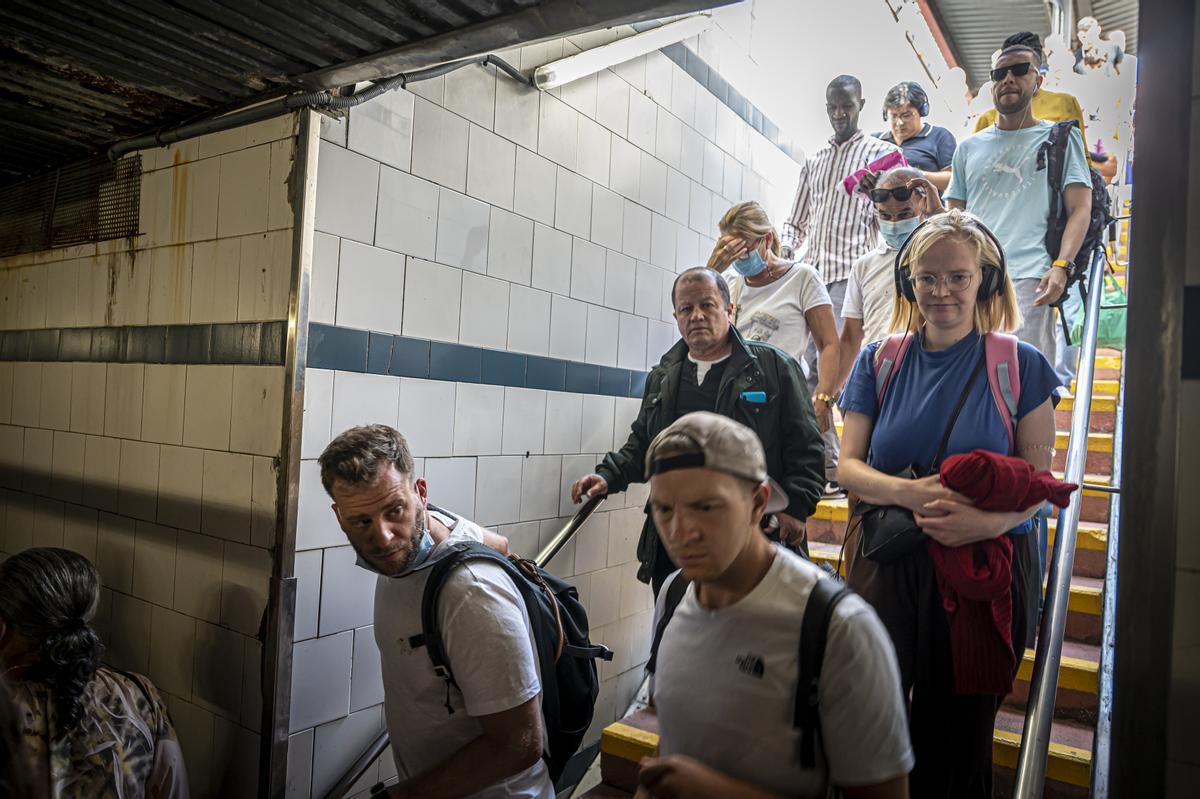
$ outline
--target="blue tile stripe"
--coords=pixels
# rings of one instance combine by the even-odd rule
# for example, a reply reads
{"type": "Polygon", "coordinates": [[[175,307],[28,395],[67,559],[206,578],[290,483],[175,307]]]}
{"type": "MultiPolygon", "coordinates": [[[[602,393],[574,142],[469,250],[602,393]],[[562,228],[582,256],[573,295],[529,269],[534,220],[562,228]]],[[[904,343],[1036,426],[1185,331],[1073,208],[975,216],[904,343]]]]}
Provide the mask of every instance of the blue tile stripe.
{"type": "MultiPolygon", "coordinates": [[[[762,111],[728,83],[720,74],[684,43],[680,42],[663,47],[660,51],[690,75],[701,87],[709,92],[773,144],[797,163],[803,163],[803,150],[792,142],[783,138],[778,127],[762,111]]],[[[661,22],[652,20],[632,24],[635,30],[640,32],[662,26],[661,22]]]]}
{"type": "Polygon", "coordinates": [[[284,365],[287,340],[287,323],[282,321],[167,325],[91,327],[0,331],[0,361],[138,363],[206,365],[284,365]]]}
{"type": "Polygon", "coordinates": [[[307,366],[314,368],[525,388],[639,398],[643,395],[648,372],[609,367],[568,360],[509,352],[316,323],[311,323],[309,330],[307,366]]]}

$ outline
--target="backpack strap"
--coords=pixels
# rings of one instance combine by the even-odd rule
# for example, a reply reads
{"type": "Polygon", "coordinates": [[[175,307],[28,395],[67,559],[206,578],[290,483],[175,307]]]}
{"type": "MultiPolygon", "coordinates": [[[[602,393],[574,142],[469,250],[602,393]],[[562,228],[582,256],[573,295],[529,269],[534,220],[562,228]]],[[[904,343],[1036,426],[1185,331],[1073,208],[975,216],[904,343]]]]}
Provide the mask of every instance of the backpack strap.
{"type": "MultiPolygon", "coordinates": [[[[434,563],[429,572],[422,597],[421,615],[422,633],[411,637],[406,641],[411,649],[425,647],[435,673],[446,682],[446,708],[449,714],[454,714],[450,701],[450,686],[457,687],[448,663],[437,615],[437,604],[442,589],[451,572],[464,561],[470,559],[487,559],[502,565],[508,572],[510,564],[506,557],[484,545],[464,541],[454,545],[434,563]]],[[[518,583],[517,588],[524,596],[518,583]]]]}
{"type": "Polygon", "coordinates": [[[882,408],[883,399],[888,386],[898,370],[913,340],[913,334],[908,331],[891,334],[882,341],[876,350],[874,356],[877,409],[877,414],[882,408]]]}
{"type": "Polygon", "coordinates": [[[793,725],[800,731],[799,749],[801,768],[812,769],[816,767],[816,739],[820,732],[819,705],[819,682],[829,626],[836,604],[854,592],[839,581],[829,578],[816,580],[806,604],[802,621],[798,658],[799,678],[795,697],[793,725]]]}
{"type": "Polygon", "coordinates": [[[985,348],[988,380],[994,402],[1004,422],[1009,441],[1009,454],[1015,453],[1015,432],[1018,407],[1021,391],[1021,384],[1018,357],[1018,339],[1012,335],[1000,333],[987,333],[985,337],[985,348]]]}
{"type": "Polygon", "coordinates": [[[685,577],[682,572],[677,572],[667,587],[667,591],[664,601],[663,613],[655,629],[649,660],[644,668],[648,674],[653,674],[656,668],[658,651],[667,626],[690,584],[690,580],[685,577]]]}
{"type": "Polygon", "coordinates": [[[740,299],[744,284],[744,278],[739,276],[732,281],[731,292],[731,303],[733,311],[731,322],[734,327],[736,327],[740,313],[740,299]]]}

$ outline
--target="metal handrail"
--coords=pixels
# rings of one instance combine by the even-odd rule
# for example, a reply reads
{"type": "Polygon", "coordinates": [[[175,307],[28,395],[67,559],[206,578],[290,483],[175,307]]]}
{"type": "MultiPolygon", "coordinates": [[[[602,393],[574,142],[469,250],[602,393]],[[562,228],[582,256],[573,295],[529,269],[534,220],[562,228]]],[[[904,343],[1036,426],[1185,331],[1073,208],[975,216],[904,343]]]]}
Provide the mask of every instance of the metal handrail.
{"type": "MultiPolygon", "coordinates": [[[[1091,779],[1091,799],[1106,799],[1108,791],[1114,676],[1118,563],[1121,497],[1115,494],[1110,498],[1105,575],[1102,598],[1102,626],[1098,675],[1098,716],[1094,734],[1091,779]]],[[[1114,475],[1120,473],[1122,461],[1124,380],[1125,362],[1123,359],[1117,397],[1114,427],[1112,469],[1114,475]]]]}
{"type": "MultiPolygon", "coordinates": [[[[1083,498],[1082,490],[1073,492],[1068,506],[1059,517],[1031,681],[1013,793],[1014,799],[1039,799],[1043,793],[1050,738],[1067,615],[1077,534],[1083,498]]],[[[1106,266],[1103,250],[1097,247],[1088,279],[1088,295],[1076,382],[1076,389],[1064,478],[1068,483],[1082,484],[1085,471],[1099,320],[1103,291],[1103,277],[1106,266]]]]}
{"type": "MultiPolygon", "coordinates": [[[[385,750],[389,744],[389,735],[386,729],[378,734],[331,788],[323,795],[323,799],[343,799],[349,789],[361,778],[368,768],[385,750]]],[[[536,556],[535,562],[539,568],[546,568],[550,562],[574,536],[595,510],[608,497],[601,495],[588,499],[567,523],[536,556]]]]}

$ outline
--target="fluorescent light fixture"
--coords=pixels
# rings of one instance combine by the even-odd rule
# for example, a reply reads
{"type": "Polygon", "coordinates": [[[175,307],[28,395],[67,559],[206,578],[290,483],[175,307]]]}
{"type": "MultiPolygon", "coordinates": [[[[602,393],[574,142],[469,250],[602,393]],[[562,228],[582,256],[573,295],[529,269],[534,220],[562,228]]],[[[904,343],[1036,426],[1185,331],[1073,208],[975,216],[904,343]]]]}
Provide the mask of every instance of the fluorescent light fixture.
{"type": "Polygon", "coordinates": [[[535,69],[533,76],[536,87],[544,91],[557,87],[702,33],[712,26],[711,15],[701,14],[681,19],[544,65],[535,69]]]}

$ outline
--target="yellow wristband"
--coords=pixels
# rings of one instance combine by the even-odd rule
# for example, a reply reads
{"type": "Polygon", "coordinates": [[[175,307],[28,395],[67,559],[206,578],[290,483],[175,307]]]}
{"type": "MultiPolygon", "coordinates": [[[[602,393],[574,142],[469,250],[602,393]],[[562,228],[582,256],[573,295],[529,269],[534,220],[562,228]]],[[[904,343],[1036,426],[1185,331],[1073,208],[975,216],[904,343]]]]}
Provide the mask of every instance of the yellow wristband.
{"type": "Polygon", "coordinates": [[[1068,269],[1069,261],[1060,259],[1052,262],[1052,268],[1057,267],[1061,268],[1065,270],[1068,269]]]}

